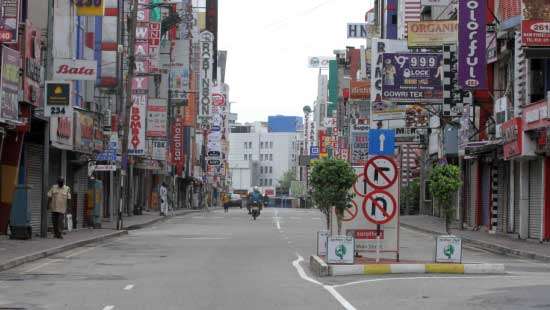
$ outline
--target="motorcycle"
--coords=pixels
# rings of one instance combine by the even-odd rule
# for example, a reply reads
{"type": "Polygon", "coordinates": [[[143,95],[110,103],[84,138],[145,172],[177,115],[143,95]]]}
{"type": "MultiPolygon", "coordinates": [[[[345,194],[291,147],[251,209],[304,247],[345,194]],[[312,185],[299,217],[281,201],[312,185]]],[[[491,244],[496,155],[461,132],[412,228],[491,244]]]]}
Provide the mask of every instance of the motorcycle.
{"type": "Polygon", "coordinates": [[[257,202],[252,202],[252,203],[250,207],[250,213],[255,221],[260,214],[261,204],[257,202]]]}

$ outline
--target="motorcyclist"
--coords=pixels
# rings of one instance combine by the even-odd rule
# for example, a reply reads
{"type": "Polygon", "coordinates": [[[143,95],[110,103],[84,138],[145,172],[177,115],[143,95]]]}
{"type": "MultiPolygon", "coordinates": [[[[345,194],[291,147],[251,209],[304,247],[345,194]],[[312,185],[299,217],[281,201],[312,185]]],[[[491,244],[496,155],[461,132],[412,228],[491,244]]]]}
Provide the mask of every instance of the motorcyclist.
{"type": "Polygon", "coordinates": [[[249,204],[252,206],[256,206],[259,208],[261,208],[262,202],[262,196],[260,191],[258,187],[256,185],[253,189],[252,193],[250,193],[249,198],[249,204]]]}
{"type": "Polygon", "coordinates": [[[262,204],[262,207],[267,207],[269,203],[269,198],[267,194],[268,193],[264,193],[262,204]]]}

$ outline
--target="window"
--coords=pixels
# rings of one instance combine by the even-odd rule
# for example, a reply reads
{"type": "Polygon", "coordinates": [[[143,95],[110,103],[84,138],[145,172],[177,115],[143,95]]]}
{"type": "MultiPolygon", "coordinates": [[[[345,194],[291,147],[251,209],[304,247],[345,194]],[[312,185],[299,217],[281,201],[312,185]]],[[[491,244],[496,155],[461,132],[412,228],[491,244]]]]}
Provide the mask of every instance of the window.
{"type": "Polygon", "coordinates": [[[251,150],[252,146],[252,142],[249,142],[249,147],[251,150]]]}
{"type": "Polygon", "coordinates": [[[269,168],[269,173],[273,173],[273,168],[271,165],[269,168]]]}
{"type": "Polygon", "coordinates": [[[261,142],[260,145],[260,149],[263,149],[264,147],[264,142],[261,142]]]}
{"type": "Polygon", "coordinates": [[[247,154],[244,154],[244,160],[248,160],[248,158],[247,154]]]}
{"type": "Polygon", "coordinates": [[[263,154],[260,154],[259,159],[260,157],[260,161],[263,161],[263,154]]]}
{"type": "Polygon", "coordinates": [[[244,142],[244,149],[247,149],[248,145],[248,143],[246,142],[244,142]]]}
{"type": "Polygon", "coordinates": [[[252,154],[249,154],[249,159],[252,160],[253,158],[252,159],[252,154]]]}
{"type": "Polygon", "coordinates": [[[273,147],[273,142],[269,142],[270,144],[270,149],[274,148],[273,147]]]}
{"type": "Polygon", "coordinates": [[[269,160],[272,161],[273,161],[273,154],[269,154],[269,160]]]}
{"type": "Polygon", "coordinates": [[[264,184],[264,179],[260,179],[260,186],[263,186],[264,184]]]}
{"type": "Polygon", "coordinates": [[[272,186],[272,179],[269,179],[269,186],[272,186]]]}

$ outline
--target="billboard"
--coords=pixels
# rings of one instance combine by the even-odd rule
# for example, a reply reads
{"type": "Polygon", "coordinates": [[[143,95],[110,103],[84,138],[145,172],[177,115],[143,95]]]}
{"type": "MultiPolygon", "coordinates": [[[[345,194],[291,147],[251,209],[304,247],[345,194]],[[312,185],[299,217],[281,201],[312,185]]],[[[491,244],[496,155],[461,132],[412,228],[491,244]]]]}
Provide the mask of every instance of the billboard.
{"type": "Polygon", "coordinates": [[[528,20],[522,20],[521,24],[522,42],[522,46],[537,47],[543,46],[547,47],[550,46],[550,20],[534,19],[530,19],[528,20]]]}
{"type": "Polygon", "coordinates": [[[382,80],[382,100],[386,100],[394,102],[435,102],[440,103],[443,99],[443,57],[441,53],[386,53],[383,55],[382,80]]]}
{"type": "Polygon", "coordinates": [[[460,46],[459,44],[458,71],[458,80],[459,86],[466,90],[487,89],[486,72],[487,68],[486,53],[486,47],[487,1],[483,0],[466,0],[459,2],[459,27],[458,31],[460,46]]]}
{"type": "Polygon", "coordinates": [[[370,87],[371,89],[370,81],[366,80],[364,81],[350,81],[350,99],[367,100],[371,99],[370,98],[370,87]]]}
{"type": "Polygon", "coordinates": [[[444,44],[456,44],[458,39],[458,22],[455,20],[444,20],[440,21],[425,21],[407,22],[408,32],[407,42],[409,47],[429,47],[440,46],[444,44]]]}
{"type": "Polygon", "coordinates": [[[156,99],[150,98],[147,107],[147,124],[146,137],[161,137],[163,138],[167,136],[167,103],[165,99],[156,99]]]}
{"type": "Polygon", "coordinates": [[[19,81],[20,59],[20,54],[18,51],[2,46],[1,68],[0,91],[1,92],[0,103],[0,119],[7,120],[16,121],[18,120],[19,102],[19,81]]]}
{"type": "Polygon", "coordinates": [[[0,43],[5,44],[12,44],[17,43],[18,38],[19,18],[19,14],[20,0],[4,0],[0,2],[0,8],[2,13],[0,15],[0,43]]]}

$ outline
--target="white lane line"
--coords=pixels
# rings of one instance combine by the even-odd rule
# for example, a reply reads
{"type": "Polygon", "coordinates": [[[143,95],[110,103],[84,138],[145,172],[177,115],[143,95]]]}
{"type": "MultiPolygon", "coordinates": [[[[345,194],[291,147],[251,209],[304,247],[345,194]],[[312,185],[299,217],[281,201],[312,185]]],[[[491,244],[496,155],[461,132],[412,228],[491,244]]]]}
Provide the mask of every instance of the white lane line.
{"type": "Polygon", "coordinates": [[[130,285],[126,285],[124,288],[124,290],[128,290],[126,291],[133,289],[134,285],[132,284],[128,284],[130,285]]]}
{"type": "Polygon", "coordinates": [[[356,308],[344,298],[341,294],[337,292],[334,286],[325,285],[318,281],[308,276],[300,264],[304,260],[302,256],[297,253],[298,258],[292,262],[293,265],[302,279],[315,284],[323,287],[327,291],[347,310],[356,310],[356,308]]]}
{"type": "Polygon", "coordinates": [[[48,265],[56,262],[60,262],[62,260],[58,259],[49,259],[49,261],[38,265],[30,268],[24,271],[23,273],[29,273],[33,271],[35,271],[44,267],[48,265]]]}
{"type": "Polygon", "coordinates": [[[116,307],[113,305],[109,305],[107,306],[106,306],[102,309],[105,310],[112,310],[116,307]]]}
{"type": "Polygon", "coordinates": [[[69,258],[85,253],[90,251],[96,248],[94,247],[90,247],[85,249],[84,249],[80,251],[73,253],[69,255],[65,256],[65,258],[69,258]]]}
{"type": "Polygon", "coordinates": [[[189,240],[225,240],[230,238],[218,237],[183,237],[180,239],[189,240]]]}
{"type": "Polygon", "coordinates": [[[275,216],[274,218],[276,222],[277,229],[280,230],[281,230],[280,221],[279,222],[278,210],[275,210],[275,216]]]}
{"type": "Polygon", "coordinates": [[[436,280],[449,279],[480,279],[503,278],[520,278],[520,276],[503,275],[499,276],[495,275],[496,276],[433,276],[411,277],[404,277],[384,278],[370,279],[358,281],[351,282],[332,286],[337,288],[350,286],[360,284],[376,282],[394,281],[405,280],[413,280],[432,279],[436,280]]]}

